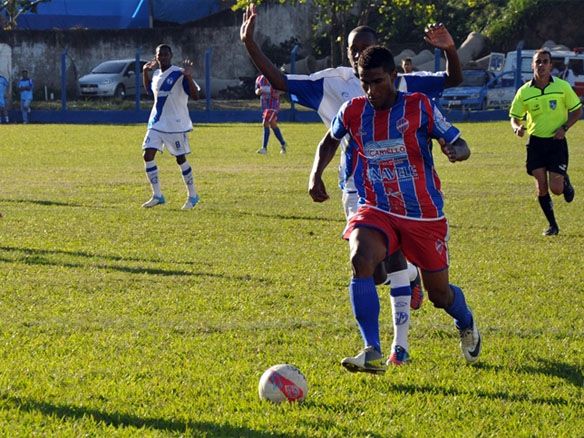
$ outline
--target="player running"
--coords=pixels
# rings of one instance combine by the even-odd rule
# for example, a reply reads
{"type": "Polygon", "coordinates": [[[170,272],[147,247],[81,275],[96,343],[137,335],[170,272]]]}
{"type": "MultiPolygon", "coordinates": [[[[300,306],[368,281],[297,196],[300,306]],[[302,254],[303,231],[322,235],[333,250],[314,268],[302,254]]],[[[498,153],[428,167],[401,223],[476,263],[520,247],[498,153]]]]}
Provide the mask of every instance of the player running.
{"type": "Polygon", "coordinates": [[[260,97],[262,113],[263,131],[263,142],[262,147],[256,152],[263,155],[267,154],[267,149],[271,127],[281,146],[280,153],[285,155],[286,151],[286,143],[277,124],[278,118],[278,113],[280,109],[280,96],[281,92],[273,88],[263,74],[257,77],[255,84],[255,93],[260,97]]]}
{"type": "MultiPolygon", "coordinates": [[[[377,264],[401,248],[407,258],[420,267],[429,298],[436,307],[444,309],[453,318],[460,335],[462,353],[468,362],[477,361],[481,347],[481,339],[472,314],[459,287],[448,283],[448,225],[443,212],[444,203],[440,181],[433,163],[431,138],[439,139],[443,151],[452,162],[466,160],[471,152],[456,128],[449,124],[428,97],[421,93],[404,93],[397,91],[394,84],[397,73],[393,56],[390,51],[380,46],[371,46],[362,53],[358,61],[360,80],[366,96],[354,98],[342,106],[318,147],[309,182],[309,193],[315,202],[323,202],[329,198],[321,174],[333,158],[341,141],[346,135],[350,135],[349,152],[357,158],[354,177],[360,205],[358,211],[349,220],[343,237],[349,241],[353,276],[349,288],[352,307],[366,347],[356,356],[344,358],[341,364],[351,372],[383,373],[387,367],[381,351],[379,331],[379,301],[373,277],[377,264]]],[[[408,359],[409,295],[408,287],[397,287],[395,293],[392,288],[392,303],[397,310],[399,333],[392,346],[392,352],[387,364],[408,359]]]]}
{"type": "Polygon", "coordinates": [[[175,158],[181,170],[188,193],[188,198],[181,209],[190,210],[198,203],[200,198],[196,191],[192,169],[186,158],[186,154],[190,154],[190,147],[187,133],[192,131],[192,122],[189,115],[188,106],[188,98],[197,99],[200,88],[193,79],[193,62],[187,59],[183,63],[183,69],[171,64],[172,52],[170,45],[161,44],[156,49],[155,58],[144,65],[143,70],[143,82],[146,90],[154,95],[154,102],[142,148],[146,174],[152,188],[152,197],[141,206],[147,208],[165,204],[165,199],[161,190],[155,156],[157,151],[163,152],[165,147],[175,158]],[[149,72],[153,70],[158,65],[151,78],[149,72]]]}
{"type": "MultiPolygon", "coordinates": [[[[317,111],[327,128],[343,103],[355,97],[364,95],[357,74],[357,60],[364,49],[377,43],[377,33],[368,26],[359,26],[351,31],[348,38],[348,56],[352,67],[341,66],[317,72],[310,75],[284,75],[264,54],[253,38],[257,14],[255,6],[251,5],[245,11],[240,32],[240,37],[256,67],[266,76],[274,88],[291,93],[298,103],[317,111]]],[[[441,25],[430,25],[426,30],[425,40],[430,44],[444,51],[447,59],[447,71],[434,73],[422,72],[400,75],[396,79],[400,91],[420,91],[434,98],[438,98],[444,88],[458,85],[462,80],[462,72],[454,41],[445,27],[441,25]]],[[[423,293],[417,268],[405,261],[399,251],[383,263],[379,264],[376,274],[376,283],[391,283],[394,288],[400,287],[406,269],[412,292],[411,307],[417,309],[422,305],[423,293]]],[[[343,206],[347,219],[357,211],[359,198],[352,179],[353,157],[342,152],[339,176],[343,206]]],[[[347,138],[342,141],[342,151],[347,150],[347,138]]]]}

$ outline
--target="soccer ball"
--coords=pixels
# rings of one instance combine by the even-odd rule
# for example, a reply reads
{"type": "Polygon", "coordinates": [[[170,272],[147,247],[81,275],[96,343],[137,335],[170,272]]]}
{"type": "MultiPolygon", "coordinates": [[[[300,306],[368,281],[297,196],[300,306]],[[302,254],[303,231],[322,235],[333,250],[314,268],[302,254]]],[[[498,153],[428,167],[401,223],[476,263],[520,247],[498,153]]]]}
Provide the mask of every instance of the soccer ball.
{"type": "Polygon", "coordinates": [[[295,402],[302,402],[306,396],[308,388],[306,378],[299,369],[292,365],[288,364],[278,364],[267,369],[260,378],[258,390],[260,399],[264,400],[268,400],[274,403],[280,403],[284,401],[295,402]]]}

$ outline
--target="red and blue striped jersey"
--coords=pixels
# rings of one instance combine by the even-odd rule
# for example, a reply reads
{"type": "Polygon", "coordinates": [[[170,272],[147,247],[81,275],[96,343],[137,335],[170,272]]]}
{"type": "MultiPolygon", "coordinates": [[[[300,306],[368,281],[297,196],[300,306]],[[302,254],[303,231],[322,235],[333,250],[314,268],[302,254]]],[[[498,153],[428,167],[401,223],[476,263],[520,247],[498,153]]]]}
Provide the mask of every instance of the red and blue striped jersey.
{"type": "Polygon", "coordinates": [[[331,135],[336,139],[342,139],[347,133],[351,138],[348,154],[353,156],[351,163],[356,187],[360,197],[360,204],[375,208],[398,216],[420,220],[435,220],[444,217],[443,208],[444,203],[440,180],[435,169],[432,153],[432,138],[443,138],[450,143],[456,140],[460,135],[459,130],[450,124],[426,95],[419,93],[398,93],[395,102],[389,110],[375,110],[365,96],[355,98],[343,104],[331,125],[331,135]]]}
{"type": "Polygon", "coordinates": [[[262,90],[260,97],[261,107],[262,111],[267,109],[271,109],[279,111],[280,107],[280,92],[272,87],[268,80],[267,80],[263,74],[257,77],[255,84],[255,90],[259,89],[262,90]],[[266,90],[267,92],[263,91],[266,90]]]}

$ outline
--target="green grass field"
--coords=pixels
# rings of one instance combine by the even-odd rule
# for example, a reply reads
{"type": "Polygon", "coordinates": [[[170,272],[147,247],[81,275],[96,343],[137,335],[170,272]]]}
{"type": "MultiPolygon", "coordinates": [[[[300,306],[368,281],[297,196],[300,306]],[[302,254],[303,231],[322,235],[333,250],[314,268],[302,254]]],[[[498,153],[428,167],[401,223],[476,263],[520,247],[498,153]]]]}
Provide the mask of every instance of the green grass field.
{"type": "MultiPolygon", "coordinates": [[[[546,224],[536,200],[533,181],[524,171],[524,148],[506,123],[459,124],[474,153],[468,162],[451,164],[441,155],[436,159],[445,192],[451,232],[451,280],[463,287],[483,335],[483,353],[477,366],[466,365],[459,351],[457,333],[447,315],[427,302],[413,316],[410,338],[412,363],[378,376],[349,374],[338,364],[342,357],[354,354],[363,346],[351,313],[347,289],[350,273],[346,243],[339,237],[344,225],[334,161],[326,175],[331,200],[324,204],[313,204],[307,194],[307,177],[323,125],[281,125],[290,147],[287,157],[279,156],[273,139],[268,157],[255,154],[261,138],[260,125],[209,125],[197,127],[190,137],[194,152],[190,156],[202,201],[193,211],[180,211],[186,195],[178,168],[168,153],[157,158],[167,205],[148,210],[139,207],[151,195],[143,170],[140,147],[145,126],[2,125],[0,164],[0,317],[0,436],[29,436],[360,437],[417,436],[584,436],[584,275],[584,122],[570,130],[570,173],[578,194],[572,205],[554,197],[561,235],[549,239],[540,235],[546,224]],[[294,363],[307,375],[309,387],[308,399],[301,405],[274,405],[258,400],[257,383],[264,369],[278,363],[294,363]]],[[[388,349],[392,337],[388,290],[380,288],[382,343],[388,349]]]]}

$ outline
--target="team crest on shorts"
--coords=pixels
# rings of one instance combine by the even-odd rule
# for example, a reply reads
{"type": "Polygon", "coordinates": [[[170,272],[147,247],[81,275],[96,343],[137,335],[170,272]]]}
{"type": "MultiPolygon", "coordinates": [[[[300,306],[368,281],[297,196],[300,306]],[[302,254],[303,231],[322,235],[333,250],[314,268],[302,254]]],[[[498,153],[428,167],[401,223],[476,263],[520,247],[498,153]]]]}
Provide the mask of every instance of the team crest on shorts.
{"type": "Polygon", "coordinates": [[[439,240],[438,239],[435,243],[435,247],[437,252],[440,254],[442,254],[443,253],[445,249],[445,245],[443,241],[439,240]]]}
{"type": "Polygon", "coordinates": [[[402,134],[408,129],[409,125],[409,121],[405,118],[401,117],[396,123],[396,129],[402,134]]]}
{"type": "Polygon", "coordinates": [[[557,101],[555,100],[550,100],[549,103],[550,108],[553,110],[555,110],[557,107],[557,101]]]}

